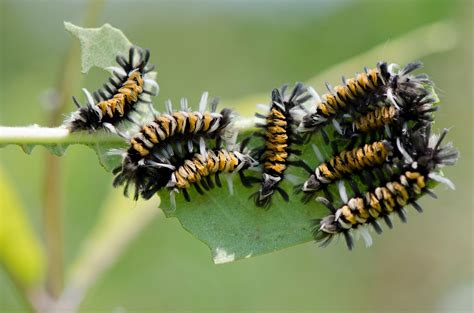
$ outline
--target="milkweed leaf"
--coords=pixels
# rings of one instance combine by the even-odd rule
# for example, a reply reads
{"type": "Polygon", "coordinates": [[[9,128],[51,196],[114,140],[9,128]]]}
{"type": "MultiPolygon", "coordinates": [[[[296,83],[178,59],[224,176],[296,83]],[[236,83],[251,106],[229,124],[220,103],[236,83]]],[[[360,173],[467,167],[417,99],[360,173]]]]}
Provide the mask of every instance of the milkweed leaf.
{"type": "Polygon", "coordinates": [[[83,28],[68,22],[64,22],[65,29],[80,40],[81,48],[81,56],[82,72],[86,73],[94,66],[104,69],[115,65],[115,57],[120,53],[126,53],[132,44],[122,32],[122,31],[113,27],[109,24],[105,24],[99,28],[83,28]]]}
{"type": "MultiPolygon", "coordinates": [[[[186,202],[181,194],[177,194],[177,207],[175,211],[170,211],[169,195],[165,192],[160,193],[162,201],[161,206],[167,217],[177,217],[184,228],[204,242],[212,251],[213,259],[216,264],[225,263],[244,258],[260,255],[310,241],[312,240],[311,229],[311,220],[321,215],[326,210],[315,200],[305,206],[301,201],[301,194],[293,195],[294,184],[284,180],[281,185],[290,195],[290,202],[284,202],[278,193],[274,195],[271,207],[267,210],[255,206],[250,196],[259,189],[258,185],[248,188],[244,187],[239,180],[238,175],[232,175],[234,193],[230,196],[224,179],[221,175],[222,188],[214,188],[202,195],[198,194],[195,190],[190,189],[191,202],[186,202]]],[[[311,164],[316,164],[316,158],[310,147],[303,149],[302,159],[306,160],[311,164]]],[[[300,178],[302,183],[309,175],[299,168],[289,167],[288,173],[300,178]]],[[[252,130],[242,135],[243,138],[252,134],[252,130]]],[[[246,171],[250,175],[256,176],[259,174],[246,171]]],[[[323,152],[329,153],[321,143],[323,152]]],[[[315,138],[315,142],[320,143],[319,139],[315,138]]]]}

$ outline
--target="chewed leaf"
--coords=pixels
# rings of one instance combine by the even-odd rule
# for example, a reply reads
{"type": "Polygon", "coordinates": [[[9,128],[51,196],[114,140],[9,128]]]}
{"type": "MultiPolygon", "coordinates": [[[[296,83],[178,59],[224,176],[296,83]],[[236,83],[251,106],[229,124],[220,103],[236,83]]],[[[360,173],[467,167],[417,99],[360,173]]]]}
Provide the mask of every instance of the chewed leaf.
{"type": "Polygon", "coordinates": [[[83,28],[68,22],[64,22],[66,30],[79,39],[81,46],[81,56],[82,72],[86,73],[94,66],[104,69],[116,65],[115,59],[118,54],[127,52],[129,48],[132,44],[122,32],[108,24],[104,24],[101,28],[83,28]]]}
{"type": "MultiPolygon", "coordinates": [[[[287,192],[291,195],[290,202],[284,202],[278,193],[274,195],[272,206],[268,210],[256,207],[253,200],[248,198],[260,187],[256,184],[251,188],[246,188],[241,184],[237,175],[233,175],[233,195],[229,194],[224,176],[221,176],[222,188],[215,187],[203,195],[198,194],[195,190],[190,189],[191,202],[186,202],[181,194],[176,195],[177,202],[175,211],[170,211],[169,195],[164,191],[160,194],[162,202],[161,206],[167,217],[177,217],[184,228],[206,244],[211,250],[215,264],[228,262],[272,252],[299,244],[311,241],[311,220],[326,212],[322,205],[314,201],[304,205],[301,200],[302,194],[293,195],[293,184],[285,180],[282,185],[287,192]]],[[[316,158],[310,147],[304,147],[302,158],[315,165],[316,158]]],[[[290,167],[288,172],[305,181],[307,174],[298,168],[290,167]]],[[[258,173],[247,171],[248,175],[258,176],[258,173]]],[[[251,132],[247,132],[242,137],[248,136],[251,132]]]]}
{"type": "Polygon", "coordinates": [[[132,44],[122,32],[122,31],[107,24],[105,24],[98,28],[83,28],[68,22],[64,22],[65,29],[80,40],[81,46],[81,56],[82,72],[87,73],[92,67],[96,66],[100,68],[105,69],[111,66],[115,66],[115,58],[119,52],[125,54],[132,44]]]}
{"type": "Polygon", "coordinates": [[[38,284],[44,276],[45,268],[45,259],[44,252],[39,241],[34,232],[32,226],[29,222],[23,208],[17,195],[0,168],[0,203],[1,213],[0,242],[0,263],[4,265],[13,278],[24,287],[32,286],[38,284]]]}

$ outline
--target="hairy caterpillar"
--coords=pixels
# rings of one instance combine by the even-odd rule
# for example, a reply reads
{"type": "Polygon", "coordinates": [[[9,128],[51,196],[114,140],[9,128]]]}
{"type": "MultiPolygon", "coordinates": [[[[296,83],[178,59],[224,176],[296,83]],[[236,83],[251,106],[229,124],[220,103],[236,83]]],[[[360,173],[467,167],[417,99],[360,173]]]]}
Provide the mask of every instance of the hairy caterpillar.
{"type": "Polygon", "coordinates": [[[438,173],[442,166],[455,164],[459,153],[449,144],[441,147],[441,143],[448,131],[444,130],[441,136],[433,136],[426,138],[419,132],[412,142],[412,146],[402,150],[406,153],[405,164],[401,166],[400,174],[392,173],[390,179],[380,182],[379,186],[374,186],[368,191],[364,193],[360,192],[354,182],[350,183],[355,195],[348,199],[343,181],[338,185],[343,205],[337,206],[329,199],[321,197],[317,199],[329,208],[331,212],[328,216],[313,221],[313,232],[315,240],[325,247],[336,235],[343,234],[349,249],[353,249],[353,234],[358,232],[369,246],[373,242],[367,230],[369,224],[378,233],[383,232],[379,222],[383,219],[391,229],[392,225],[391,214],[397,214],[404,222],[406,218],[405,206],[412,205],[417,211],[422,212],[421,206],[415,201],[425,194],[434,195],[429,186],[430,181],[442,182],[454,189],[453,183],[438,173]]]}
{"type": "Polygon", "coordinates": [[[330,123],[334,124],[336,130],[342,134],[342,129],[338,120],[345,115],[355,119],[360,115],[365,114],[369,111],[374,109],[378,106],[393,105],[396,109],[400,108],[401,103],[405,102],[407,98],[420,96],[425,97],[428,93],[426,86],[432,84],[427,75],[423,74],[414,76],[409,74],[423,65],[419,62],[414,62],[409,64],[398,72],[394,71],[395,65],[389,65],[385,62],[380,62],[375,69],[365,69],[364,73],[357,74],[354,78],[347,79],[343,78],[343,84],[333,88],[328,84],[326,84],[329,92],[320,97],[313,88],[308,88],[316,102],[316,109],[314,113],[309,113],[303,117],[298,130],[303,133],[320,131],[326,143],[329,143],[329,137],[323,127],[330,123]]]}
{"type": "Polygon", "coordinates": [[[137,199],[141,191],[151,178],[157,176],[157,164],[168,164],[170,159],[176,153],[187,155],[192,153],[196,145],[205,146],[205,140],[216,139],[218,145],[229,130],[232,114],[231,109],[223,109],[220,113],[216,113],[218,98],[212,99],[210,111],[206,111],[209,93],[205,92],[202,96],[199,105],[199,111],[190,111],[186,99],[182,99],[182,111],[173,111],[170,101],[166,102],[168,113],[156,114],[151,122],[142,125],[137,133],[128,139],[130,147],[122,154],[123,160],[121,166],[114,170],[115,177],[114,186],[125,184],[125,191],[127,195],[129,183],[135,186],[134,198],[137,199]]]}
{"type": "MultiPolygon", "coordinates": [[[[305,182],[302,187],[303,192],[311,193],[321,189],[326,185],[334,182],[346,176],[379,166],[385,163],[392,152],[393,148],[392,144],[386,140],[382,140],[367,144],[362,147],[343,151],[337,155],[330,158],[327,162],[321,161],[322,162],[305,182]]],[[[317,151],[317,155],[321,155],[320,152],[317,151]]],[[[314,150],[318,148],[313,145],[314,150]]]]}
{"type": "Polygon", "coordinates": [[[288,96],[285,95],[287,86],[272,91],[272,96],[270,110],[267,115],[256,114],[257,117],[265,119],[265,124],[258,124],[259,127],[263,128],[263,132],[257,134],[264,139],[264,145],[253,150],[254,154],[263,168],[262,178],[257,180],[260,184],[260,189],[253,195],[256,205],[262,207],[268,207],[271,202],[271,198],[275,191],[279,192],[285,201],[289,201],[289,196],[279,185],[284,178],[286,169],[290,165],[294,165],[308,167],[302,160],[289,160],[291,154],[299,155],[300,151],[291,146],[296,143],[301,143],[301,139],[296,132],[296,123],[292,111],[300,109],[301,104],[308,100],[309,96],[306,92],[306,88],[299,82],[288,96]]]}
{"type": "MultiPolygon", "coordinates": [[[[223,148],[218,150],[208,150],[204,153],[196,153],[190,158],[183,161],[182,165],[174,167],[166,186],[170,191],[170,196],[172,207],[176,207],[175,200],[175,193],[182,192],[186,201],[191,201],[188,190],[192,185],[200,194],[204,194],[202,188],[208,190],[214,187],[213,177],[217,186],[221,186],[219,174],[230,174],[236,172],[242,173],[242,171],[250,167],[256,166],[258,164],[253,158],[246,154],[236,151],[228,151],[223,148]]],[[[233,185],[231,177],[226,175],[230,194],[233,194],[233,185]]],[[[155,192],[154,188],[147,188],[143,197],[147,198],[150,194],[155,192]]]]}
{"type": "Polygon", "coordinates": [[[150,55],[149,51],[136,47],[132,46],[129,51],[128,60],[124,57],[120,55],[115,58],[120,67],[112,67],[113,75],[103,87],[91,95],[86,89],[82,89],[88,102],[83,107],[74,96],[73,101],[78,108],[65,122],[66,127],[72,132],[83,130],[94,131],[100,128],[114,126],[125,120],[133,121],[129,114],[137,109],[137,104],[141,102],[145,103],[149,103],[148,96],[154,96],[158,87],[157,83],[146,75],[154,69],[154,66],[148,66],[150,55]]]}

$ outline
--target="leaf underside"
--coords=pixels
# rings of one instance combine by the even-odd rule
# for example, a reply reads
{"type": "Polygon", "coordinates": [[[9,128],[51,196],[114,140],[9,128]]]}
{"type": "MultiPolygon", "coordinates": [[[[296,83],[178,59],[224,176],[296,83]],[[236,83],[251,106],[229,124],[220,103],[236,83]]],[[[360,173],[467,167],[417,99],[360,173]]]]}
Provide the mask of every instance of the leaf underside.
{"type": "Polygon", "coordinates": [[[116,66],[115,59],[118,53],[126,54],[132,44],[122,32],[121,30],[115,28],[108,24],[104,24],[101,28],[82,28],[68,22],[63,22],[66,30],[79,39],[81,47],[81,56],[82,72],[87,73],[93,66],[104,69],[111,66],[116,66]]]}
{"type": "MultiPolygon", "coordinates": [[[[177,207],[174,212],[170,211],[169,196],[166,191],[160,193],[162,200],[161,206],[167,217],[177,217],[184,228],[208,245],[212,252],[215,263],[225,263],[240,259],[267,253],[307,242],[312,240],[311,229],[311,220],[321,216],[327,212],[323,206],[315,201],[303,204],[301,200],[303,194],[294,194],[294,185],[287,180],[282,181],[281,185],[290,196],[290,202],[285,202],[278,193],[274,194],[271,205],[269,209],[256,207],[251,196],[260,188],[257,183],[251,188],[246,188],[240,182],[238,175],[232,175],[234,193],[230,196],[225,179],[221,174],[222,188],[216,187],[202,195],[190,188],[191,202],[186,202],[181,194],[177,194],[177,207]]],[[[301,158],[311,164],[316,164],[316,158],[310,145],[306,145],[303,149],[301,158]]],[[[301,169],[290,166],[285,172],[298,177],[302,184],[307,178],[308,174],[301,169]]],[[[322,147],[321,151],[325,154],[329,154],[319,135],[314,137],[312,141],[322,147]]],[[[248,170],[246,174],[258,177],[261,173],[248,170]]],[[[251,135],[251,130],[241,136],[242,138],[251,135]]]]}

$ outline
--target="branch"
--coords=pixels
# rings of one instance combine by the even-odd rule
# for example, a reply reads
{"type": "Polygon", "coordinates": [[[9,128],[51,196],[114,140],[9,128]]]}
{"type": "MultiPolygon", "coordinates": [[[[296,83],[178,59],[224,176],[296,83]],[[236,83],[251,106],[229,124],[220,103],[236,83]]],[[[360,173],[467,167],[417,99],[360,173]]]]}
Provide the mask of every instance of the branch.
{"type": "MultiPolygon", "coordinates": [[[[59,144],[63,145],[78,144],[90,145],[93,144],[112,144],[121,145],[124,143],[124,139],[114,134],[102,131],[92,134],[85,132],[72,133],[67,129],[62,127],[52,128],[35,125],[23,127],[16,127],[0,126],[0,146],[12,144],[23,145],[46,145],[59,144]]],[[[235,121],[235,128],[239,130],[245,130],[254,127],[254,123],[253,118],[240,118],[235,121]]]]}
{"type": "Polygon", "coordinates": [[[21,127],[14,127],[0,126],[0,145],[16,144],[21,145],[37,145],[60,144],[83,144],[87,145],[99,143],[114,144],[123,144],[123,139],[116,135],[102,131],[95,134],[91,134],[84,132],[70,133],[68,129],[61,127],[54,128],[42,127],[36,125],[21,127]]]}

